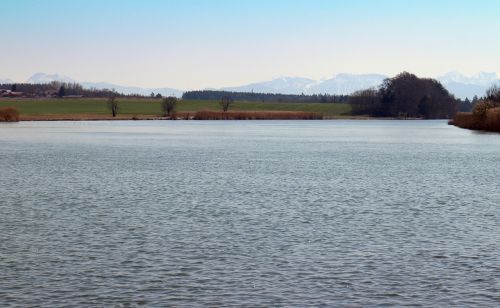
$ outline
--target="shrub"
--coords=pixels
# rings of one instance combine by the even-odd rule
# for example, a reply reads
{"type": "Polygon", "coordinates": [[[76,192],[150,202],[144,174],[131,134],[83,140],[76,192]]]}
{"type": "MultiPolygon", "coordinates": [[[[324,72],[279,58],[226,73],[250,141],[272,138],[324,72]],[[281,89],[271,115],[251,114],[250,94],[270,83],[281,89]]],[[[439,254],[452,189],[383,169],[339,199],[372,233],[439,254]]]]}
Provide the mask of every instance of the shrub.
{"type": "Polygon", "coordinates": [[[19,120],[19,114],[18,110],[14,107],[2,107],[4,108],[0,108],[0,122],[18,122],[19,120]]]}
{"type": "Polygon", "coordinates": [[[481,101],[475,105],[472,112],[474,116],[480,118],[480,119],[484,119],[488,110],[495,107],[494,103],[493,103],[490,101],[481,101]]]}

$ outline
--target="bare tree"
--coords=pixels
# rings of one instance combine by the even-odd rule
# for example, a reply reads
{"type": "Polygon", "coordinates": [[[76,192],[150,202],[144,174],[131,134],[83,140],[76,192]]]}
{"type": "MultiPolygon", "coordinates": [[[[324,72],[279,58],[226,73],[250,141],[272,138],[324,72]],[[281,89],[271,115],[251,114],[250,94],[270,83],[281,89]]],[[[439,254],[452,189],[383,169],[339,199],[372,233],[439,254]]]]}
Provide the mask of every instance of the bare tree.
{"type": "Polygon", "coordinates": [[[219,103],[223,111],[223,112],[227,112],[230,106],[234,104],[234,102],[232,98],[228,96],[223,96],[225,97],[222,97],[220,102],[219,103]]]}
{"type": "Polygon", "coordinates": [[[108,104],[108,108],[111,110],[113,118],[114,116],[115,118],[118,112],[118,103],[115,98],[116,97],[113,96],[109,97],[107,102],[108,104]]]}
{"type": "Polygon", "coordinates": [[[495,85],[497,84],[493,85],[486,91],[486,95],[487,99],[496,103],[500,103],[500,85],[495,85]]]}
{"type": "Polygon", "coordinates": [[[173,96],[169,96],[169,97],[164,98],[161,103],[161,108],[164,116],[171,116],[174,112],[176,108],[177,104],[177,98],[173,96]]]}

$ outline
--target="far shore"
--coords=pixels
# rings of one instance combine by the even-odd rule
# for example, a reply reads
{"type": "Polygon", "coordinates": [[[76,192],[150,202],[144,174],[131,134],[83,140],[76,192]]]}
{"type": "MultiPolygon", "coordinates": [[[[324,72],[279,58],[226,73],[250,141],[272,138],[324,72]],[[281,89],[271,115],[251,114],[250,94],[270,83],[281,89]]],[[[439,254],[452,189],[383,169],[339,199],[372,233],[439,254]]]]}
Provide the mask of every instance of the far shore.
{"type": "MultiPolygon", "coordinates": [[[[24,122],[35,121],[135,121],[139,120],[144,121],[162,121],[179,120],[183,121],[190,120],[196,120],[192,117],[188,119],[183,117],[175,118],[161,116],[147,115],[119,115],[115,117],[104,115],[28,115],[24,116],[20,115],[20,121],[24,122]]],[[[316,120],[423,120],[420,118],[410,118],[406,119],[386,117],[354,116],[337,116],[335,117],[324,117],[321,119],[313,119],[316,120]]],[[[253,119],[256,120],[291,120],[289,119],[253,119]]],[[[220,120],[211,119],[213,120],[201,120],[204,121],[224,121],[224,119],[220,120]]],[[[228,119],[226,120],[245,121],[244,119],[228,119]]],[[[292,119],[298,121],[299,119],[292,119]]],[[[252,119],[245,119],[250,120],[252,119]]]]}

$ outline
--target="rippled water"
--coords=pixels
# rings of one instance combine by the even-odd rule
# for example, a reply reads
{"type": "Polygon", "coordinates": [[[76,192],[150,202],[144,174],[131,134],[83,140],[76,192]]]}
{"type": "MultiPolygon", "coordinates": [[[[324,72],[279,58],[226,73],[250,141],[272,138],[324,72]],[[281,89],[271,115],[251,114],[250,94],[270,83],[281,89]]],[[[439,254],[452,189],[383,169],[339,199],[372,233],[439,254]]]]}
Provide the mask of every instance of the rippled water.
{"type": "Polygon", "coordinates": [[[446,125],[444,121],[244,121],[237,122],[154,121],[124,122],[38,122],[0,125],[0,306],[219,306],[383,306],[387,305],[460,306],[494,306],[500,304],[500,135],[471,132],[446,125]]]}

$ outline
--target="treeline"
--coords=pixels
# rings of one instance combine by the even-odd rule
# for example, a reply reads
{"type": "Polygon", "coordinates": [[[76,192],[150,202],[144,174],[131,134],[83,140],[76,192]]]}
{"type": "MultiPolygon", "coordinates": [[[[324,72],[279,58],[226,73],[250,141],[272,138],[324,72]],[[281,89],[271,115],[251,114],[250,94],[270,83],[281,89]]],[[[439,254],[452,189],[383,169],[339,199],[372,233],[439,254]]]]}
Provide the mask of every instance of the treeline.
{"type": "Polygon", "coordinates": [[[278,102],[323,103],[349,103],[349,95],[332,95],[328,94],[318,95],[307,95],[303,94],[299,95],[289,94],[262,93],[246,92],[221,91],[213,90],[199,90],[197,91],[188,91],[183,94],[182,99],[197,100],[219,100],[223,97],[231,97],[233,100],[242,101],[278,102]]]}
{"type": "Polygon", "coordinates": [[[404,72],[392,78],[386,79],[378,89],[370,89],[358,91],[352,94],[350,98],[350,102],[352,107],[352,114],[357,115],[362,114],[377,117],[393,117],[434,119],[443,118],[451,118],[458,111],[459,101],[445,89],[443,85],[435,79],[419,78],[415,75],[407,72],[404,72]]]}
{"type": "Polygon", "coordinates": [[[0,84],[0,89],[9,90],[15,92],[22,92],[24,97],[55,97],[74,96],[97,97],[109,97],[113,96],[122,97],[127,96],[110,89],[97,89],[93,88],[89,89],[83,88],[79,83],[69,83],[53,81],[54,82],[39,84],[22,83],[10,84],[0,84]]]}

